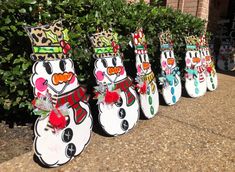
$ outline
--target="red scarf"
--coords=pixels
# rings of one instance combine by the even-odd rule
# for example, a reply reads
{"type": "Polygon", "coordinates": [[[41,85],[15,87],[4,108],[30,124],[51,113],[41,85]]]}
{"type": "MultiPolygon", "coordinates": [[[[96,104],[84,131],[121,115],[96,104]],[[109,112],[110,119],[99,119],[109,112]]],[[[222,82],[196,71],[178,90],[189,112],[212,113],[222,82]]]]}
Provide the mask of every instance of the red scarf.
{"type": "Polygon", "coordinates": [[[73,108],[75,111],[75,122],[78,124],[82,122],[85,118],[87,114],[86,108],[85,110],[79,103],[80,101],[84,102],[88,102],[89,96],[86,95],[86,89],[83,87],[79,87],[77,88],[71,92],[67,94],[61,96],[61,94],[57,99],[56,107],[59,107],[65,104],[65,103],[69,103],[69,106],[73,108]]]}
{"type": "Polygon", "coordinates": [[[133,86],[132,85],[132,81],[131,79],[127,77],[126,79],[120,82],[115,84],[115,90],[118,89],[119,89],[125,93],[127,101],[127,106],[131,106],[135,101],[135,96],[130,92],[129,87],[133,86]]]}

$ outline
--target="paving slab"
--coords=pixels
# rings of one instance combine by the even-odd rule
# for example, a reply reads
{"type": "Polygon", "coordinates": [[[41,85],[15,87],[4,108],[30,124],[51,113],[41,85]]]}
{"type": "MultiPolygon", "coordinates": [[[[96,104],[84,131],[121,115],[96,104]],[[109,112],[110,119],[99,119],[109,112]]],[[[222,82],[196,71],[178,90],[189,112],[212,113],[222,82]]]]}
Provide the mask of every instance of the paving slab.
{"type": "Polygon", "coordinates": [[[44,168],[38,165],[33,159],[33,151],[27,153],[0,164],[0,172],[18,171],[27,172],[27,171],[34,172],[48,171],[69,172],[86,171],[90,172],[97,171],[149,171],[153,172],[158,171],[217,171],[235,171],[235,85],[235,77],[231,75],[218,74],[219,80],[219,86],[217,90],[213,92],[208,92],[205,96],[195,99],[186,97],[182,97],[179,103],[173,106],[169,106],[161,105],[159,115],[150,120],[140,120],[136,127],[127,134],[117,137],[107,137],[94,133],[90,143],[86,149],[81,155],[65,165],[58,168],[44,168]]]}

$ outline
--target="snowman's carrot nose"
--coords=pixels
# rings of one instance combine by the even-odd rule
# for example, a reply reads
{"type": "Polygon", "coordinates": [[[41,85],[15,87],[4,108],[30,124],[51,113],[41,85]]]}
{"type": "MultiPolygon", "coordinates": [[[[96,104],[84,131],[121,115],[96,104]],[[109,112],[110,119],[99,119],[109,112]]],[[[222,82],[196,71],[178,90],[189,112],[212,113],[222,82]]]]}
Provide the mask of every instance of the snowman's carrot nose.
{"type": "Polygon", "coordinates": [[[143,62],[143,69],[145,70],[149,69],[150,65],[149,62],[143,62]]]}
{"type": "Polygon", "coordinates": [[[167,64],[169,65],[173,65],[174,63],[174,58],[167,58],[167,64]]]}
{"type": "Polygon", "coordinates": [[[122,66],[119,66],[115,67],[108,67],[107,70],[108,75],[112,75],[120,73],[122,69],[122,66]]]}
{"type": "Polygon", "coordinates": [[[206,61],[210,61],[211,60],[211,56],[206,56],[205,59],[206,57],[206,61]]]}
{"type": "Polygon", "coordinates": [[[199,63],[200,62],[200,58],[196,57],[194,57],[193,60],[194,63],[199,63]]]}
{"type": "Polygon", "coordinates": [[[60,84],[65,83],[71,80],[73,76],[73,73],[71,72],[66,72],[62,73],[56,73],[52,75],[52,81],[54,85],[56,85],[60,84]]]}

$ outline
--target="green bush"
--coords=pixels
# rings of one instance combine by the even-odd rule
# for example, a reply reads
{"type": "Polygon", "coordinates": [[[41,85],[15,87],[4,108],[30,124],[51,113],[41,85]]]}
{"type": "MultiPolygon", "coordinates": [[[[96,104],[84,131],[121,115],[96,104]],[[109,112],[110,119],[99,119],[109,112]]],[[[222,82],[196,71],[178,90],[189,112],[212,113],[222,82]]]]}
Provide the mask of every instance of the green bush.
{"type": "Polygon", "coordinates": [[[123,0],[46,0],[5,0],[5,2],[0,1],[0,86],[0,109],[1,115],[18,114],[22,117],[22,110],[28,115],[31,109],[31,101],[33,97],[33,92],[29,80],[31,73],[33,61],[30,60],[31,46],[29,39],[24,31],[23,26],[33,25],[34,26],[38,24],[40,17],[42,24],[47,23],[60,18],[64,19],[64,24],[70,31],[70,42],[73,48],[73,58],[78,75],[81,82],[91,85],[90,77],[93,78],[92,74],[92,70],[86,70],[93,68],[92,50],[89,39],[90,35],[100,28],[107,28],[111,26],[119,35],[120,43],[123,51],[126,55],[125,60],[134,61],[133,53],[131,53],[132,49],[128,48],[128,43],[131,39],[131,34],[138,26],[143,26],[147,38],[150,58],[151,58],[155,72],[157,73],[159,66],[159,46],[158,33],[169,28],[173,35],[175,44],[175,53],[179,63],[184,63],[180,61],[184,54],[184,36],[194,34],[198,35],[204,30],[204,21],[187,14],[183,14],[170,8],[162,7],[156,5],[149,5],[142,2],[134,4],[128,4],[123,0]]]}

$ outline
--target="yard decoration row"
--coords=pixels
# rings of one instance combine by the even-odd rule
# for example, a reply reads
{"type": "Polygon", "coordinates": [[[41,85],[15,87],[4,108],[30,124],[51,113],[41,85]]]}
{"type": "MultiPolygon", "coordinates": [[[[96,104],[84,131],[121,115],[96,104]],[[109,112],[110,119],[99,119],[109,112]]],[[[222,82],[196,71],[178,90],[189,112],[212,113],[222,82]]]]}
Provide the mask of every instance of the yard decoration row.
{"type": "MultiPolygon", "coordinates": [[[[34,89],[34,99],[32,103],[34,107],[34,113],[39,116],[35,123],[34,132],[35,136],[34,143],[34,149],[35,153],[43,165],[50,167],[56,167],[65,164],[81,153],[88,144],[91,136],[92,124],[92,118],[90,109],[88,103],[89,98],[86,94],[86,89],[79,84],[74,69],[74,65],[70,53],[71,47],[69,43],[68,30],[62,27],[62,21],[56,21],[51,24],[25,28],[30,39],[33,52],[30,57],[35,61],[32,69],[31,84],[34,89]]],[[[118,35],[110,29],[93,34],[90,38],[94,49],[94,74],[97,84],[95,91],[99,112],[98,119],[101,126],[106,133],[112,136],[116,136],[124,134],[131,130],[137,123],[141,108],[145,117],[149,119],[157,115],[159,104],[159,98],[156,80],[149,61],[147,49],[147,43],[142,28],[132,34],[132,40],[135,47],[137,76],[135,80],[137,84],[134,86],[133,81],[126,73],[120,53],[120,48],[118,42],[118,35]],[[135,88],[140,95],[137,95],[135,88]]],[[[217,76],[210,60],[206,63],[204,69],[201,60],[207,48],[201,46],[202,56],[198,51],[198,42],[196,37],[191,36],[186,39],[188,51],[185,59],[187,68],[186,89],[190,96],[195,97],[205,94],[206,88],[206,81],[205,68],[210,71],[207,75],[212,79],[216,89],[217,76]]],[[[162,75],[159,80],[163,85],[163,97],[167,104],[172,105],[178,101],[181,95],[181,83],[178,68],[174,57],[173,48],[172,37],[169,31],[160,33],[162,75]]],[[[209,59],[208,54],[206,54],[205,59],[209,59]]]]}
{"type": "Polygon", "coordinates": [[[63,28],[61,21],[57,21],[49,25],[45,25],[34,27],[27,27],[25,28],[31,41],[33,53],[31,55],[32,60],[36,61],[33,66],[31,80],[30,78],[31,84],[34,90],[34,94],[35,98],[33,104],[35,108],[34,112],[39,116],[35,123],[34,130],[35,137],[34,142],[34,151],[43,165],[50,167],[54,167],[62,165],[66,163],[82,152],[87,145],[91,137],[92,121],[91,112],[88,103],[88,97],[86,94],[86,88],[79,85],[74,69],[74,65],[69,52],[71,48],[68,42],[68,30],[63,28]]]}
{"type": "Polygon", "coordinates": [[[161,48],[160,47],[161,52],[161,56],[160,60],[162,72],[161,73],[161,77],[159,77],[160,83],[162,85],[163,85],[162,91],[163,97],[167,105],[172,105],[178,102],[181,96],[182,88],[180,76],[179,67],[177,67],[176,60],[174,56],[173,45],[173,41],[172,36],[169,30],[165,31],[167,32],[161,32],[159,35],[160,42],[161,48]]]}
{"type": "Polygon", "coordinates": [[[95,52],[94,56],[96,60],[94,64],[94,74],[98,86],[95,87],[96,91],[96,96],[98,100],[99,114],[99,122],[106,133],[113,136],[117,136],[123,134],[127,132],[135,126],[139,118],[139,101],[134,87],[131,78],[127,76],[126,71],[122,59],[120,55],[118,41],[118,37],[117,33],[113,33],[111,29],[107,31],[104,30],[99,33],[93,34],[90,38],[95,52]]]}
{"type": "Polygon", "coordinates": [[[149,119],[154,117],[157,113],[159,108],[159,97],[157,85],[155,76],[151,68],[151,64],[149,60],[147,48],[147,42],[142,28],[140,28],[134,33],[132,33],[133,43],[133,44],[135,48],[135,52],[136,58],[135,56],[136,64],[137,76],[135,80],[136,80],[137,84],[136,86],[139,93],[140,101],[141,108],[145,117],[149,119]]]}
{"type": "Polygon", "coordinates": [[[234,48],[229,40],[230,39],[225,38],[224,40],[223,38],[220,46],[218,58],[217,63],[218,68],[225,71],[231,71],[235,69],[235,48],[234,48]]]}

